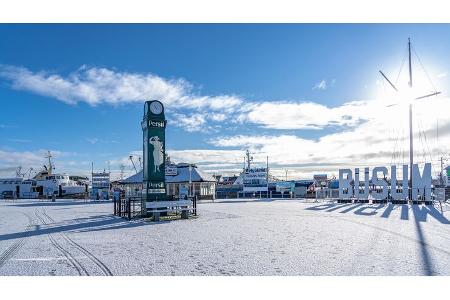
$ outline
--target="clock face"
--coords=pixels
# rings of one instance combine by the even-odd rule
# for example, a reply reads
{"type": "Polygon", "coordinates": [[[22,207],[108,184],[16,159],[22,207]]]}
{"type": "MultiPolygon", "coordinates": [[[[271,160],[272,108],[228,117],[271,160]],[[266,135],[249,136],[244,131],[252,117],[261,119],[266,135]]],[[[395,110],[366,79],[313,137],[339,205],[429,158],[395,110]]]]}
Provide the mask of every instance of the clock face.
{"type": "Polygon", "coordinates": [[[156,101],[155,101],[150,104],[150,111],[154,114],[158,115],[158,114],[162,113],[163,109],[162,104],[160,102],[156,101]]]}

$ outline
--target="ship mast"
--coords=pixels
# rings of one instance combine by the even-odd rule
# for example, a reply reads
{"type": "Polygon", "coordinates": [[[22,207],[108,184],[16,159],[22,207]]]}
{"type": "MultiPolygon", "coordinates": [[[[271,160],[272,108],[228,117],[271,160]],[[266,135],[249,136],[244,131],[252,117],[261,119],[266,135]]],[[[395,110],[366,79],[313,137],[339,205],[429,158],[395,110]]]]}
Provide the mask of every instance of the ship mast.
{"type": "MultiPolygon", "coordinates": [[[[413,182],[412,184],[413,178],[412,174],[413,164],[413,138],[412,117],[412,104],[410,101],[409,108],[409,120],[410,148],[409,152],[410,158],[410,170],[409,175],[410,179],[409,184],[410,184],[409,199],[412,200],[412,192],[413,182]]],[[[410,38],[408,38],[408,46],[409,68],[409,87],[412,88],[412,74],[411,53],[411,45],[410,38]]]]}
{"type": "Polygon", "coordinates": [[[53,167],[52,162],[51,160],[52,156],[50,151],[49,150],[46,157],[48,160],[48,175],[52,175],[52,173],[53,167]]]}
{"type": "MultiPolygon", "coordinates": [[[[412,200],[412,194],[413,180],[412,176],[413,162],[413,129],[412,122],[413,118],[412,113],[412,100],[417,100],[422,99],[440,94],[442,92],[435,91],[432,93],[411,99],[410,98],[409,109],[409,142],[410,146],[409,153],[409,179],[410,177],[409,184],[409,199],[412,200]]],[[[408,83],[410,90],[413,86],[412,71],[411,48],[411,41],[408,37],[408,51],[409,73],[409,83],[408,83]]],[[[395,86],[387,77],[381,70],[379,72],[383,77],[391,86],[397,93],[399,91],[395,86]]]]}
{"type": "Polygon", "coordinates": [[[247,166],[248,170],[250,170],[251,165],[251,161],[253,161],[253,158],[250,153],[248,149],[246,150],[247,166]]]}

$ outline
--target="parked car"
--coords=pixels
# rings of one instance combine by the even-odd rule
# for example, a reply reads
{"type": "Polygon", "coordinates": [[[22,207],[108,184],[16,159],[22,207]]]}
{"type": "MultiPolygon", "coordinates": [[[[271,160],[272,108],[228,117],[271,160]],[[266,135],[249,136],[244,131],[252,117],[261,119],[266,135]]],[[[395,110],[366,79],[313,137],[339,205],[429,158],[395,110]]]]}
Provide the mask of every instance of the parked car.
{"type": "Polygon", "coordinates": [[[1,194],[2,198],[5,199],[14,199],[14,196],[13,191],[3,191],[1,194]]]}

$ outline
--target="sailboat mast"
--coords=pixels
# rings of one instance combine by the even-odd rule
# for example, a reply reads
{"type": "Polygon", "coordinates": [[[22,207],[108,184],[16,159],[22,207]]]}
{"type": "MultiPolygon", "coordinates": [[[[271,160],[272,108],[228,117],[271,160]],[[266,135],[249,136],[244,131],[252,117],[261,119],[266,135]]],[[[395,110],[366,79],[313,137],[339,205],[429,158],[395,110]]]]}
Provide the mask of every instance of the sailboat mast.
{"type": "Polygon", "coordinates": [[[412,87],[412,71],[411,54],[411,45],[410,38],[408,38],[408,45],[409,61],[409,87],[412,87]]]}
{"type": "MultiPolygon", "coordinates": [[[[412,116],[412,103],[410,103],[409,106],[409,124],[410,144],[410,152],[409,150],[410,158],[410,170],[409,174],[410,182],[410,188],[409,197],[411,201],[412,199],[412,195],[413,179],[412,175],[413,163],[413,137],[412,116]]],[[[412,88],[412,74],[411,53],[411,45],[410,38],[408,38],[408,44],[409,64],[409,87],[412,88]]]]}

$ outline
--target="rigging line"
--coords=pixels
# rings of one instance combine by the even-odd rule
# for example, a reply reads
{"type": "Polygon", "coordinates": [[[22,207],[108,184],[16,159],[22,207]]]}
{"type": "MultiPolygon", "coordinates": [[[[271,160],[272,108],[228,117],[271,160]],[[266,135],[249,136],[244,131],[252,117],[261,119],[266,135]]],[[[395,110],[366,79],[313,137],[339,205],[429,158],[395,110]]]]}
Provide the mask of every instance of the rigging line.
{"type": "MultiPolygon", "coordinates": [[[[399,144],[399,137],[400,133],[398,131],[393,133],[397,134],[396,135],[394,148],[393,157],[393,162],[395,165],[399,161],[400,155],[400,150],[398,146],[399,144]]],[[[393,131],[395,131],[395,128],[393,128],[393,131]]]]}
{"type": "Polygon", "coordinates": [[[393,127],[391,132],[390,130],[390,134],[392,137],[393,142],[394,140],[394,144],[393,151],[391,157],[391,165],[395,162],[396,148],[397,144],[396,142],[397,140],[395,139],[394,130],[395,130],[393,127]]]}
{"type": "Polygon", "coordinates": [[[417,122],[419,129],[419,131],[421,135],[421,142],[422,146],[423,158],[425,160],[427,159],[426,154],[426,149],[424,143],[424,135],[423,128],[421,122],[420,118],[419,120],[418,118],[417,122]]]}
{"type": "MultiPolygon", "coordinates": [[[[419,120],[420,124],[419,122],[422,132],[422,138],[425,142],[424,150],[425,154],[428,154],[430,161],[432,161],[431,152],[429,148],[425,131],[423,128],[422,122],[419,120]]],[[[426,155],[424,155],[424,159],[426,160],[427,159],[426,155]]]]}
{"type": "MultiPolygon", "coordinates": [[[[394,145],[393,151],[391,157],[391,165],[394,161],[395,162],[396,145],[396,140],[394,140],[394,145]]],[[[394,129],[392,129],[392,138],[394,139],[394,129]]]]}
{"type": "MultiPolygon", "coordinates": [[[[430,149],[429,144],[427,138],[427,136],[425,130],[423,130],[423,134],[425,139],[425,144],[427,148],[429,157],[431,162],[432,159],[432,151],[430,149]]],[[[423,124],[422,127],[423,129],[423,124]]]]}
{"type": "MultiPolygon", "coordinates": [[[[419,125],[418,127],[418,135],[419,141],[422,146],[422,157],[423,155],[423,145],[421,137],[422,137],[421,135],[421,131],[419,125]]],[[[415,151],[416,153],[419,152],[420,154],[420,151],[415,151]]],[[[415,150],[418,150],[420,149],[416,149],[418,148],[418,146],[415,150]]]]}
{"type": "MultiPolygon", "coordinates": [[[[402,143],[402,164],[405,164],[405,143],[402,143]]],[[[406,129],[402,128],[402,140],[404,140],[403,138],[405,135],[405,130],[406,129]]]]}
{"type": "Polygon", "coordinates": [[[402,145],[403,136],[403,132],[402,130],[398,130],[397,135],[397,140],[398,138],[397,144],[398,142],[397,148],[398,146],[398,151],[396,161],[397,159],[397,164],[400,165],[403,163],[402,156],[404,151],[403,148],[404,145],[402,145]]]}
{"type": "Polygon", "coordinates": [[[419,132],[420,140],[422,147],[422,155],[424,160],[428,159],[426,157],[426,150],[425,148],[423,135],[423,131],[421,127],[419,120],[418,122],[419,132]]]}
{"type": "Polygon", "coordinates": [[[434,90],[434,92],[437,92],[437,90],[431,79],[431,78],[425,68],[423,64],[422,63],[422,62],[415,49],[415,47],[412,47],[413,51],[419,62],[429,81],[434,90]]]}
{"type": "Polygon", "coordinates": [[[400,69],[395,82],[395,85],[397,85],[398,80],[400,76],[403,66],[407,56],[408,51],[407,47],[405,50],[405,54],[404,54],[400,69]]]}

